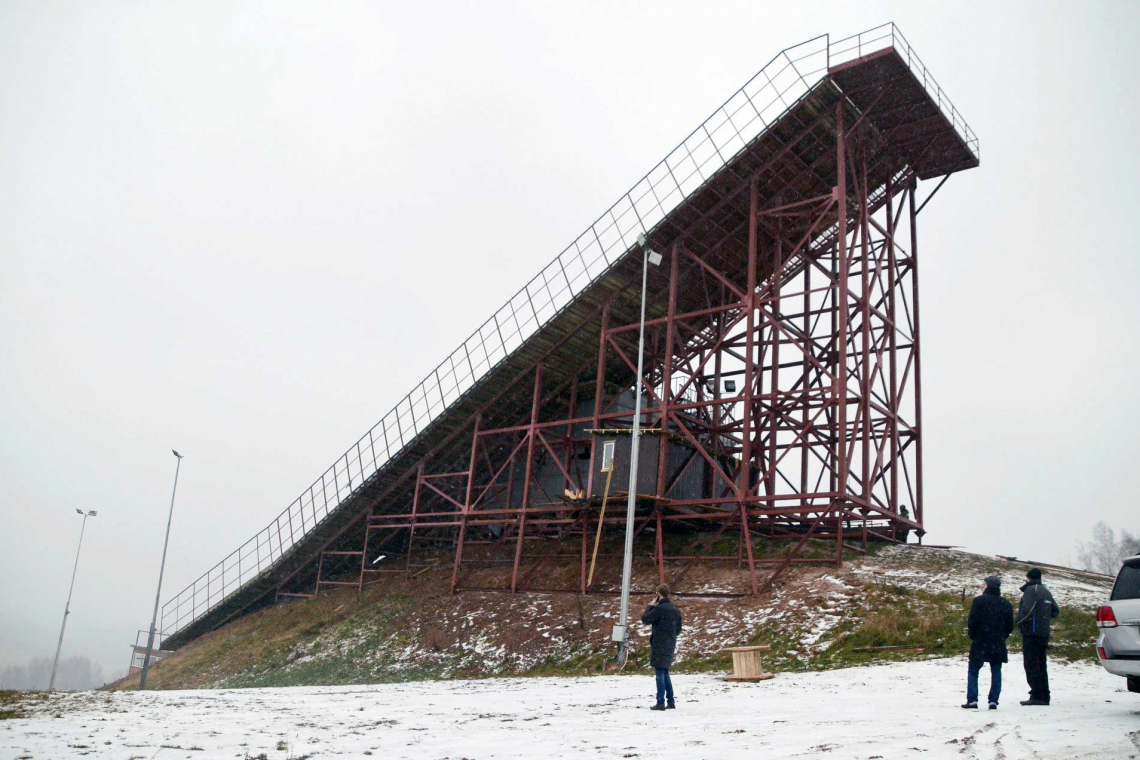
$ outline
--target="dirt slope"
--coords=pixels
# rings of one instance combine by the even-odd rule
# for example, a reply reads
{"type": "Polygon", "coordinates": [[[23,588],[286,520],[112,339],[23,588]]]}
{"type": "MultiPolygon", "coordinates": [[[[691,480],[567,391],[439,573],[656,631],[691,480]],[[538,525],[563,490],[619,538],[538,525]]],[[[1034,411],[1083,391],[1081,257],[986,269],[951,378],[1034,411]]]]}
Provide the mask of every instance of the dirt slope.
{"type": "MultiPolygon", "coordinates": [[[[441,560],[439,569],[408,580],[396,575],[358,594],[350,589],[262,609],[197,640],[153,668],[148,685],[163,689],[340,684],[497,675],[597,673],[612,650],[608,635],[618,613],[619,599],[613,594],[592,595],[478,592],[447,593],[450,564],[441,560]]],[[[1026,566],[956,551],[897,546],[876,548],[839,566],[799,565],[787,572],[767,595],[730,598],[683,596],[677,600],[686,620],[676,659],[679,672],[729,669],[723,647],[755,643],[773,645],[764,663],[773,671],[828,669],[879,660],[953,655],[969,648],[964,633],[966,612],[985,575],[1001,574],[1004,594],[1015,603],[1026,566]],[[920,646],[927,649],[857,651],[869,647],[920,646]]],[[[1094,659],[1094,609],[1108,597],[1109,579],[1057,571],[1045,577],[1064,613],[1055,626],[1054,655],[1071,659],[1094,659]]],[[[737,592],[747,590],[747,576],[730,561],[692,569],[683,585],[688,592],[737,592]]],[[[647,657],[647,630],[634,626],[632,670],[647,657]]],[[[657,573],[648,562],[635,568],[634,588],[652,588],[657,573]]],[[[577,576],[577,563],[548,566],[544,572],[577,576]]],[[[612,590],[616,584],[616,564],[600,586],[612,590]]],[[[639,617],[648,597],[633,600],[633,616],[639,617]]],[[[125,679],[108,688],[133,688],[135,679],[125,679]]]]}

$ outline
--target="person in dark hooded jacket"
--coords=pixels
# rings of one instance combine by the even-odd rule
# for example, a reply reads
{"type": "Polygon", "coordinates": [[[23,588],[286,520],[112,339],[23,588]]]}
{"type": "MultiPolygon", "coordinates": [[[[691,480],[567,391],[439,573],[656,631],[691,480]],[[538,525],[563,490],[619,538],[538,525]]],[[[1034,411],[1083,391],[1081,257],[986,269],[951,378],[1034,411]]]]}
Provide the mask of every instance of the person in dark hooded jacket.
{"type": "Polygon", "coordinates": [[[650,664],[655,669],[656,687],[656,703],[651,709],[656,710],[675,709],[675,702],[673,688],[669,674],[674,657],[677,638],[682,628],[682,616],[680,610],[669,600],[670,588],[663,584],[657,587],[655,600],[649,604],[641,618],[643,624],[652,626],[650,664]]]}
{"type": "Polygon", "coordinates": [[[968,619],[968,635],[971,641],[968,665],[967,699],[962,708],[974,709],[978,707],[979,673],[984,663],[990,663],[991,681],[988,697],[989,709],[997,709],[1002,685],[1001,671],[1003,663],[1008,662],[1008,651],[1006,641],[1014,629],[1013,609],[1012,604],[1000,595],[1000,577],[990,576],[985,579],[985,588],[983,594],[976,597],[972,604],[968,619]]]}
{"type": "Polygon", "coordinates": [[[1038,568],[1032,568],[1027,573],[1027,583],[1021,587],[1023,594],[1018,611],[1017,626],[1023,638],[1023,655],[1025,672],[1030,690],[1029,699],[1021,702],[1022,706],[1049,706],[1051,698],[1047,670],[1047,651],[1051,630],[1051,621],[1059,616],[1060,610],[1051,593],[1041,582],[1042,571],[1038,568]]]}

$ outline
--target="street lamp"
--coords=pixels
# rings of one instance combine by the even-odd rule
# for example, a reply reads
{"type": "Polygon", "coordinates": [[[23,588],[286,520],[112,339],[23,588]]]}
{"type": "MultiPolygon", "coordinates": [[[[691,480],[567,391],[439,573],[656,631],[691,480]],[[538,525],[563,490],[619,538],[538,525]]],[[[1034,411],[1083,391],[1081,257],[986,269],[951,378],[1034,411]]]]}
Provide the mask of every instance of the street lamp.
{"type": "Polygon", "coordinates": [[[641,404],[641,387],[643,372],[643,355],[648,264],[659,266],[663,258],[660,254],[647,247],[645,234],[640,234],[636,241],[644,250],[637,369],[637,376],[635,382],[635,410],[631,440],[630,470],[627,503],[627,515],[619,623],[613,629],[612,639],[619,644],[618,661],[624,666],[628,653],[628,625],[635,510],[638,468],[641,404]]]}
{"type": "Polygon", "coordinates": [[[49,684],[49,691],[53,691],[65,631],[76,574],[79,556],[87,518],[97,516],[97,512],[93,510],[86,512],[76,507],[76,512],[84,517],[81,527],[81,532],[70,585],[58,643],[49,684]]]}
{"type": "Polygon", "coordinates": [[[184,456],[175,450],[171,451],[177,459],[176,470],[170,508],[169,512],[157,590],[153,615],[140,679],[139,691],[145,690],[146,680],[149,667],[150,658],[155,638],[161,588],[173,511],[181,460],[184,456]]]}

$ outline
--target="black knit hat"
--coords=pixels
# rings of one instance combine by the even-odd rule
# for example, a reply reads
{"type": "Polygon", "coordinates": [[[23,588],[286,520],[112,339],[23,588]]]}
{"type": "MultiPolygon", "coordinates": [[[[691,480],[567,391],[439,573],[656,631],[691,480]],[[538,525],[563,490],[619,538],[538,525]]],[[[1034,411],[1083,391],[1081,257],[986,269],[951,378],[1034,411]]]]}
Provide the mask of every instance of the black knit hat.
{"type": "Polygon", "coordinates": [[[1042,572],[1040,568],[1033,567],[1029,570],[1026,575],[1027,578],[1032,581],[1040,581],[1042,576],[1042,572]]]}
{"type": "Polygon", "coordinates": [[[985,578],[985,583],[987,587],[996,589],[1000,589],[1001,583],[1000,577],[992,575],[985,578]]]}

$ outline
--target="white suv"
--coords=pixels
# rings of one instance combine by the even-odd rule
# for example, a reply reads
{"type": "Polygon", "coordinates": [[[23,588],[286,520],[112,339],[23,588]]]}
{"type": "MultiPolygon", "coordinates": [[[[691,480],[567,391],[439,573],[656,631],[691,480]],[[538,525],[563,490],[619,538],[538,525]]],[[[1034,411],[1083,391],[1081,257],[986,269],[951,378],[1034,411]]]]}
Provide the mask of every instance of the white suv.
{"type": "Polygon", "coordinates": [[[1126,677],[1129,692],[1140,692],[1140,554],[1125,560],[1114,585],[1108,605],[1099,607],[1096,614],[1097,625],[1100,631],[1097,643],[1097,654],[1101,664],[1109,673],[1126,677]]]}

